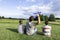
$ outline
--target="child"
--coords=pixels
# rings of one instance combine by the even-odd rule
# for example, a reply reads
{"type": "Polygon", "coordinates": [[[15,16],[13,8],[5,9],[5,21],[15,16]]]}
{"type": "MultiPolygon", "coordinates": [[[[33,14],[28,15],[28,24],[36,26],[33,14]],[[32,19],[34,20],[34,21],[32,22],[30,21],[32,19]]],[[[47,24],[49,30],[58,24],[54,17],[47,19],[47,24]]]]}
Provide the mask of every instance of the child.
{"type": "Polygon", "coordinates": [[[24,27],[21,20],[20,22],[19,20],[18,32],[21,34],[25,33],[24,32],[24,27]]]}
{"type": "Polygon", "coordinates": [[[49,36],[50,38],[51,34],[51,26],[48,25],[48,21],[45,21],[45,26],[42,27],[42,31],[45,36],[49,36]]]}

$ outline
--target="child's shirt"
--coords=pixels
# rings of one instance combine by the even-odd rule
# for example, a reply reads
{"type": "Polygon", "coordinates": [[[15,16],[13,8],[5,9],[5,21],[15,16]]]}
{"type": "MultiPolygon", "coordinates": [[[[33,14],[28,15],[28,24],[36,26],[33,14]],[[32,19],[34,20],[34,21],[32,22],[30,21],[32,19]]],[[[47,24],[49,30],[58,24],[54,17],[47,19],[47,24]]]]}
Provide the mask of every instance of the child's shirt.
{"type": "Polygon", "coordinates": [[[51,26],[47,25],[46,25],[42,27],[44,33],[50,33],[51,31],[51,26]]]}
{"type": "Polygon", "coordinates": [[[21,34],[25,33],[24,32],[24,28],[23,24],[22,24],[18,26],[18,32],[21,34]]]}

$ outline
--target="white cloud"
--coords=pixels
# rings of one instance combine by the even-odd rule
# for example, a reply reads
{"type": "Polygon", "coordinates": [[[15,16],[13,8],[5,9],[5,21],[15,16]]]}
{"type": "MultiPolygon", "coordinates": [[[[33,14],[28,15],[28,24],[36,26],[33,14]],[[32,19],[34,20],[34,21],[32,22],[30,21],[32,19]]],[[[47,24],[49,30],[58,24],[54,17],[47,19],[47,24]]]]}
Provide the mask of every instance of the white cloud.
{"type": "Polygon", "coordinates": [[[37,0],[32,0],[30,1],[35,2],[37,0]]]}
{"type": "Polygon", "coordinates": [[[18,11],[20,8],[18,5],[17,7],[18,11]]]}
{"type": "Polygon", "coordinates": [[[17,18],[21,18],[22,16],[25,17],[23,15],[25,14],[22,14],[23,12],[15,10],[13,10],[15,11],[4,8],[0,8],[0,16],[11,17],[17,18]]]}
{"type": "Polygon", "coordinates": [[[36,0],[26,0],[26,2],[36,2],[36,0]]]}
{"type": "Polygon", "coordinates": [[[18,10],[23,11],[28,14],[28,13],[32,13],[40,11],[44,13],[49,13],[51,10],[51,6],[47,5],[40,6],[38,5],[32,5],[34,6],[24,7],[19,6],[21,7],[18,6],[17,9],[20,9],[18,10]]]}
{"type": "Polygon", "coordinates": [[[57,12],[53,12],[55,16],[55,17],[60,18],[60,11],[55,11],[57,12]]]}
{"type": "Polygon", "coordinates": [[[43,13],[44,15],[44,13],[47,14],[51,12],[52,12],[51,9],[53,5],[52,6],[53,2],[48,3],[50,4],[44,5],[45,4],[38,5],[26,6],[17,6],[17,10],[21,11],[24,16],[30,16],[34,14],[32,13],[38,12],[38,11],[43,13]]]}

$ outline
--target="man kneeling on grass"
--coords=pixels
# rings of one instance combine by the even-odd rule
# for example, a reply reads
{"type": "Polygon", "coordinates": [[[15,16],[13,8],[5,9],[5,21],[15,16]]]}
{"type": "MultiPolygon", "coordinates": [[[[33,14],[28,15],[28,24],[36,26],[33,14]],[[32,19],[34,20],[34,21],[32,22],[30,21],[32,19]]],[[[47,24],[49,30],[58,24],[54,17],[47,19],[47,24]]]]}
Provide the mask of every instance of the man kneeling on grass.
{"type": "Polygon", "coordinates": [[[48,25],[48,21],[45,21],[45,26],[42,27],[42,31],[44,35],[50,37],[51,35],[51,26],[48,25]]]}

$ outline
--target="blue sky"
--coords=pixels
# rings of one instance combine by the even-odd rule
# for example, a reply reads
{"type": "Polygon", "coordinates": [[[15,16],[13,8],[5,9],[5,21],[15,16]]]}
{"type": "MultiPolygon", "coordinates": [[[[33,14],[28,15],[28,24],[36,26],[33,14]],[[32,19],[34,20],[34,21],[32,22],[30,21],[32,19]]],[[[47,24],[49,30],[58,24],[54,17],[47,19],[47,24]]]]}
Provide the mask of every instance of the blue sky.
{"type": "Polygon", "coordinates": [[[0,0],[0,16],[10,17],[17,18],[27,18],[32,15],[34,16],[34,14],[32,13],[38,12],[38,11],[42,13],[40,14],[47,15],[48,15],[52,13],[56,16],[54,17],[59,17],[60,19],[60,0],[0,0]]]}

